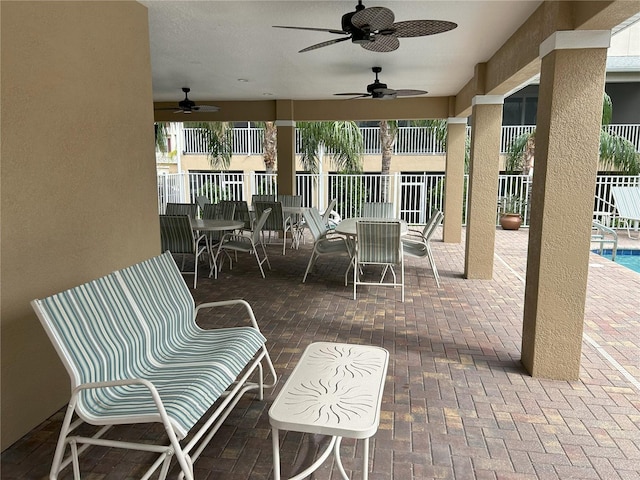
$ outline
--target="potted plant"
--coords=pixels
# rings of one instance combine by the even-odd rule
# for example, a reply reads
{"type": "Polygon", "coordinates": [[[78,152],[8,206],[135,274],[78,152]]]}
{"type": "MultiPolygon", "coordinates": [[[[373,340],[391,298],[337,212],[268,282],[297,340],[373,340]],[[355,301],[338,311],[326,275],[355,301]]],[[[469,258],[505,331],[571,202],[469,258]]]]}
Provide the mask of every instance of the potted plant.
{"type": "Polygon", "coordinates": [[[504,230],[518,230],[522,223],[522,216],[521,214],[523,203],[520,197],[516,195],[507,195],[500,198],[498,202],[499,223],[504,230]]]}

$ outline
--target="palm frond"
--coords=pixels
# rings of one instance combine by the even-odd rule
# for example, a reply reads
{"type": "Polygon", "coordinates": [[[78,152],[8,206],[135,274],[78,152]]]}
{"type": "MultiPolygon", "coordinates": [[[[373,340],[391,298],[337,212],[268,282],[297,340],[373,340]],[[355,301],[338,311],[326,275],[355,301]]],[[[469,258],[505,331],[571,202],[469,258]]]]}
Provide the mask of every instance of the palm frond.
{"type": "Polygon", "coordinates": [[[233,125],[228,122],[185,122],[185,127],[199,129],[206,146],[208,158],[212,168],[219,168],[228,169],[230,165],[233,152],[233,125]]]}
{"type": "Polygon", "coordinates": [[[508,171],[522,171],[525,163],[525,156],[528,152],[527,151],[531,146],[531,142],[532,138],[535,138],[535,129],[530,132],[525,132],[514,139],[508,147],[507,156],[505,162],[505,169],[508,171]]]}
{"type": "Polygon", "coordinates": [[[156,149],[162,153],[167,153],[168,139],[168,122],[157,122],[154,124],[155,136],[155,143],[156,149]]]}
{"type": "Polygon", "coordinates": [[[635,146],[629,141],[621,136],[610,133],[603,128],[600,133],[600,162],[607,168],[613,168],[629,174],[636,175],[640,174],[640,154],[635,150],[635,146]]]}
{"type": "Polygon", "coordinates": [[[609,95],[605,91],[603,99],[602,123],[603,127],[610,124],[612,119],[612,114],[613,108],[612,101],[609,95]]]}
{"type": "Polygon", "coordinates": [[[361,132],[355,122],[335,121],[337,122],[298,122],[297,126],[301,139],[300,151],[302,164],[304,169],[313,172],[318,172],[319,155],[322,150],[330,153],[330,158],[336,169],[345,171],[358,172],[362,170],[362,157],[364,149],[364,144],[361,132]]]}

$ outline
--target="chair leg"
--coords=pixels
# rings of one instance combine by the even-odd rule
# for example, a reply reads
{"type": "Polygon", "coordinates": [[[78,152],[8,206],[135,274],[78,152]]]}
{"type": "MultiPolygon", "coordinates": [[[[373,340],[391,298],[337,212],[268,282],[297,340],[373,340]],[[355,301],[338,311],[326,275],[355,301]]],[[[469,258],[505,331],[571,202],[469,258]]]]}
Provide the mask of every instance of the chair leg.
{"type": "Polygon", "coordinates": [[[401,296],[402,302],[404,302],[405,296],[405,276],[404,263],[404,259],[401,255],[401,296]]]}
{"type": "Polygon", "coordinates": [[[195,290],[197,286],[198,266],[198,262],[199,256],[196,248],[196,251],[194,255],[194,288],[195,290]]]}
{"type": "Polygon", "coordinates": [[[269,270],[271,270],[271,266],[269,261],[265,246],[263,245],[265,244],[261,244],[262,249],[265,257],[265,260],[268,266],[269,270]]]}
{"type": "Polygon", "coordinates": [[[266,278],[265,275],[262,265],[262,263],[260,260],[257,249],[254,248],[253,252],[255,256],[263,279],[266,278]]]}
{"type": "Polygon", "coordinates": [[[305,283],[308,274],[314,264],[317,257],[316,253],[314,248],[314,250],[311,256],[306,270],[303,279],[302,283],[305,283]]]}
{"type": "Polygon", "coordinates": [[[354,258],[353,278],[354,292],[354,300],[356,300],[356,289],[358,278],[358,272],[360,267],[357,261],[358,260],[354,258]]]}
{"type": "Polygon", "coordinates": [[[427,245],[427,255],[436,281],[437,287],[440,287],[439,275],[435,262],[431,249],[429,245],[427,245]]]}

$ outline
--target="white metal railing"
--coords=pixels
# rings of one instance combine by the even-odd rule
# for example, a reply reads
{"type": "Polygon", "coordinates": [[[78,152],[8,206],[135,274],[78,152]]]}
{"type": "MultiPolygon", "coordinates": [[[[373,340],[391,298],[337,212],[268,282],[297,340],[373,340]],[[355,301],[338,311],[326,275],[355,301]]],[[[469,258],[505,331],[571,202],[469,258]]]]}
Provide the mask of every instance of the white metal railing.
{"type": "MultiPolygon", "coordinates": [[[[394,155],[441,155],[445,153],[444,146],[438,143],[434,129],[427,127],[399,127],[396,140],[394,144],[394,155]]],[[[263,132],[262,128],[233,128],[233,153],[237,155],[262,155],[263,132]]],[[[200,131],[194,128],[184,128],[184,154],[207,154],[205,139],[200,131]]],[[[640,152],[640,124],[618,124],[607,126],[608,131],[624,137],[635,145],[636,151],[640,152]]],[[[365,154],[380,154],[379,127],[360,127],[363,137],[365,154]]],[[[501,153],[506,153],[512,141],[520,135],[531,131],[536,127],[531,125],[523,126],[502,126],[501,153]]],[[[297,153],[300,153],[300,138],[298,134],[296,138],[297,153]]],[[[466,132],[470,135],[470,126],[466,132]]]]}
{"type": "Polygon", "coordinates": [[[640,152],[640,125],[636,124],[617,124],[613,125],[611,124],[607,126],[607,130],[611,133],[616,134],[630,141],[634,145],[637,152],[640,152]]]}
{"type": "MultiPolygon", "coordinates": [[[[328,173],[320,174],[298,173],[296,177],[296,194],[303,196],[303,206],[314,206],[322,211],[333,197],[337,200],[336,209],[343,219],[359,215],[363,201],[390,201],[394,203],[396,215],[412,224],[424,224],[434,208],[442,210],[444,201],[444,174],[417,173],[413,174],[396,173],[388,176],[377,174],[346,174],[328,173]]],[[[253,173],[206,172],[208,173],[158,174],[158,211],[163,214],[167,202],[194,203],[197,196],[205,195],[214,203],[223,200],[246,200],[250,203],[252,194],[277,194],[277,174],[253,173]]],[[[599,175],[597,179],[594,195],[594,218],[606,225],[617,225],[617,215],[611,192],[611,186],[640,186],[640,176],[618,175],[599,175]]],[[[532,177],[525,175],[499,175],[498,201],[507,197],[516,197],[523,220],[523,226],[529,226],[532,177]]],[[[467,198],[465,198],[462,223],[466,225],[467,198]]]]}
{"type": "Polygon", "coordinates": [[[525,133],[529,133],[535,129],[535,125],[520,125],[518,126],[503,126],[502,129],[501,141],[500,146],[501,144],[500,150],[502,154],[507,153],[511,144],[516,138],[525,133]]]}

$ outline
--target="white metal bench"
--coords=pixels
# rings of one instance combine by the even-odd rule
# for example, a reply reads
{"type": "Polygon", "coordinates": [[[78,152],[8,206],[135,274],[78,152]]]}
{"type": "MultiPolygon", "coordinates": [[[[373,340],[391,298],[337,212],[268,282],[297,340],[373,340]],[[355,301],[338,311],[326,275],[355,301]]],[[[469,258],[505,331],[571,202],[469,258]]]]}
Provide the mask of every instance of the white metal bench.
{"type": "Polygon", "coordinates": [[[256,388],[262,400],[264,387],[272,388],[278,379],[251,307],[243,299],[202,304],[197,307],[171,255],[167,253],[58,294],[30,302],[71,377],[71,396],[60,434],[50,474],[50,479],[57,479],[60,471],[72,462],[75,479],[80,479],[78,455],[93,444],[158,453],[158,457],[142,478],[147,480],[161,466],[160,479],[166,478],[173,454],[187,479],[193,480],[193,464],[243,394],[256,388]],[[161,445],[105,439],[104,435],[113,425],[162,422],[168,437],[166,444],[161,445]],[[203,330],[195,322],[197,314],[204,309],[235,306],[246,312],[247,326],[203,330]],[[100,427],[95,435],[89,437],[73,434],[77,427],[85,422],[100,427]],[[264,385],[263,364],[269,368],[273,383],[264,385]],[[71,454],[63,458],[68,444],[71,454]],[[253,382],[249,381],[255,372],[258,379],[253,382]],[[201,420],[197,429],[191,430],[201,420]]]}

